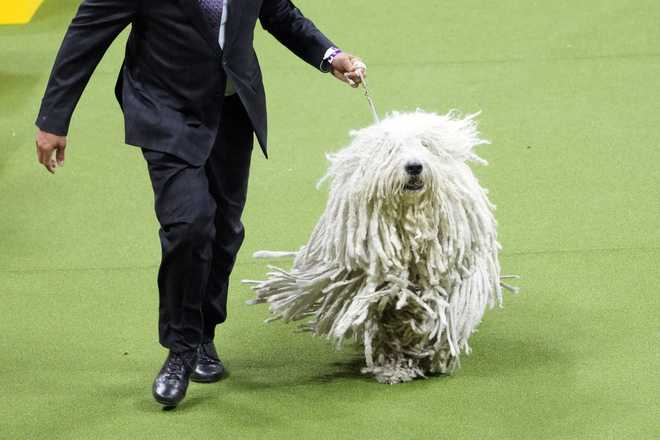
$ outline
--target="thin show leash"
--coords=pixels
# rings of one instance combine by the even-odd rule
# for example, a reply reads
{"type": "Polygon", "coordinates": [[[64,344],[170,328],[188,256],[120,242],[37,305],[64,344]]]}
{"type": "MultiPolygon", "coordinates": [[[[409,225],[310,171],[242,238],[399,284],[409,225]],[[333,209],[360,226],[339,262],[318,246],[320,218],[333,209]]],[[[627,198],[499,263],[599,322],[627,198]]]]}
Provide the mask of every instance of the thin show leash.
{"type": "Polygon", "coordinates": [[[356,66],[359,77],[360,77],[361,83],[364,89],[364,94],[367,99],[375,124],[381,121],[376,110],[375,104],[369,92],[369,91],[366,79],[364,76],[366,69],[366,65],[360,61],[356,66]]]}

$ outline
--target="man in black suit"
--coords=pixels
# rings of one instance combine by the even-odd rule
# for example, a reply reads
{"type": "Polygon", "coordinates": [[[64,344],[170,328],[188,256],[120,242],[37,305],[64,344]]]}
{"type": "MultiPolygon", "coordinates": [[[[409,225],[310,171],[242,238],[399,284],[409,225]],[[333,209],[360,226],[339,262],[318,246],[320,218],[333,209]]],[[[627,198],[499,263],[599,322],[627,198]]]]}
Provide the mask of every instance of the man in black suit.
{"type": "Polygon", "coordinates": [[[155,195],[155,211],[160,224],[162,259],[158,277],[159,296],[159,339],[169,354],[153,385],[153,397],[161,404],[172,406],[183,400],[190,379],[201,382],[215,382],[223,375],[224,369],[213,342],[216,325],[225,321],[228,279],[245,233],[240,219],[245,202],[253,137],[255,133],[265,156],[267,137],[265,96],[260,69],[253,47],[253,33],[257,21],[295,54],[322,71],[330,71],[338,78],[357,88],[365,66],[356,58],[339,50],[288,0],[84,0],[70,25],[56,59],[37,119],[37,153],[39,161],[52,173],[63,164],[68,126],[75,107],[94,69],[113,40],[126,26],[131,25],[124,62],[117,83],[116,94],[124,114],[126,144],[142,147],[155,195]]]}

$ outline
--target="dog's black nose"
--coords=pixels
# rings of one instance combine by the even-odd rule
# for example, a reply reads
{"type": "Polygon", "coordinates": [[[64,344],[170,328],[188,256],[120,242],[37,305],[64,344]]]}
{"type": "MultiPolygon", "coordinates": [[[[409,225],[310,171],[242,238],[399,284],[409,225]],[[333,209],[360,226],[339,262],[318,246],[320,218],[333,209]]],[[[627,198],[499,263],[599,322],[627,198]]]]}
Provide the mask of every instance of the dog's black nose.
{"type": "Polygon", "coordinates": [[[421,164],[417,162],[410,162],[405,165],[405,170],[409,175],[414,176],[421,174],[423,168],[422,164],[421,164]]]}

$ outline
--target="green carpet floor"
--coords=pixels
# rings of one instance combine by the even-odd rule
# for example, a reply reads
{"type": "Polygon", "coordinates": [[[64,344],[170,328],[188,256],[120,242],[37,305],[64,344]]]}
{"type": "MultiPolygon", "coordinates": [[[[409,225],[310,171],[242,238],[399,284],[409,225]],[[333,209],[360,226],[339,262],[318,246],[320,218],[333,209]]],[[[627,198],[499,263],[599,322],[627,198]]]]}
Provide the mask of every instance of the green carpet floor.
{"type": "Polygon", "coordinates": [[[266,265],[249,257],[256,249],[295,249],[304,242],[325,205],[326,193],[313,187],[326,168],[324,153],[344,146],[348,131],[371,122],[364,96],[301,63],[260,29],[256,36],[269,97],[271,161],[255,155],[245,218],[247,236],[231,285],[230,317],[219,333],[219,347],[231,375],[213,386],[192,384],[186,401],[175,411],[163,412],[150,396],[150,384],[166,353],[157,345],[155,276],[160,252],[146,167],[137,149],[123,146],[123,124],[112,93],[126,34],[112,46],[82,98],[71,127],[66,166],[52,177],[35,161],[33,123],[55,53],[77,1],[47,0],[30,25],[0,27],[0,396],[0,439],[660,439],[660,302],[660,99],[659,2],[650,0],[520,1],[298,1],[299,5],[338,45],[361,54],[370,67],[371,89],[381,112],[408,109],[482,111],[481,130],[493,143],[480,151],[492,164],[477,171],[498,207],[504,272],[523,274],[521,294],[505,296],[505,308],[488,313],[472,344],[474,351],[455,376],[386,387],[359,375],[359,354],[350,349],[337,353],[325,341],[295,332],[293,326],[262,324],[267,308],[243,304],[252,295],[238,280],[263,277],[266,265]]]}

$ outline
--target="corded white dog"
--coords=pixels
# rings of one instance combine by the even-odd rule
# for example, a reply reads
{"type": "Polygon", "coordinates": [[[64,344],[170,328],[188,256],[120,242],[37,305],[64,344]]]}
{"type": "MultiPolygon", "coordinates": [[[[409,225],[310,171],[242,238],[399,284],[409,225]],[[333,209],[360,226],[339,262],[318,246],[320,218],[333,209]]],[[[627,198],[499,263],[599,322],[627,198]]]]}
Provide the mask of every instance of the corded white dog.
{"type": "Polygon", "coordinates": [[[398,383],[435,373],[450,373],[458,366],[460,352],[470,352],[468,341],[487,308],[501,303],[501,285],[494,208],[466,162],[487,163],[473,152],[477,145],[488,143],[479,137],[473,114],[462,119],[452,112],[444,116],[418,111],[411,113],[393,113],[381,122],[352,133],[352,142],[348,147],[328,157],[331,164],[325,179],[332,180],[326,209],[306,245],[295,253],[259,252],[254,256],[265,258],[294,256],[293,267],[288,271],[272,266],[266,281],[249,281],[256,293],[255,303],[268,303],[274,319],[289,321],[309,318],[304,326],[315,334],[327,336],[339,346],[348,339],[363,345],[366,367],[361,371],[373,374],[380,383],[398,383]]]}

